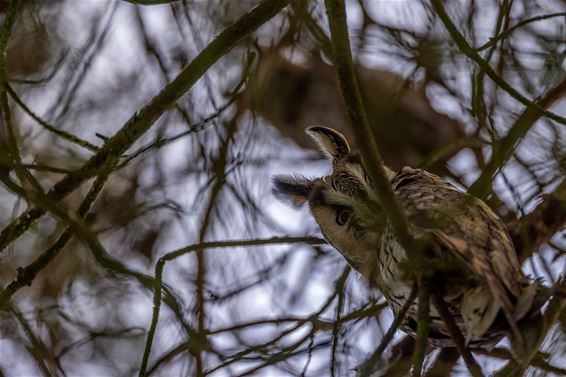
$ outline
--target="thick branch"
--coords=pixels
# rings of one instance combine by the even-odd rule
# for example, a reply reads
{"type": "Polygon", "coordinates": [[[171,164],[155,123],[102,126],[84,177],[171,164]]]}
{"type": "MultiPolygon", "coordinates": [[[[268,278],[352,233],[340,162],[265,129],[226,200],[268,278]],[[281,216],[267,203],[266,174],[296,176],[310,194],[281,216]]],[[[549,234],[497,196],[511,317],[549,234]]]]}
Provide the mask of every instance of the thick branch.
{"type": "Polygon", "coordinates": [[[350,122],[357,146],[361,154],[365,169],[368,174],[381,205],[393,227],[400,243],[410,255],[414,249],[414,243],[409,230],[408,223],[395,198],[384,168],[384,164],[372,134],[361,96],[351,55],[347,26],[344,0],[325,0],[331,34],[334,62],[338,74],[338,78],[346,106],[350,122]]]}

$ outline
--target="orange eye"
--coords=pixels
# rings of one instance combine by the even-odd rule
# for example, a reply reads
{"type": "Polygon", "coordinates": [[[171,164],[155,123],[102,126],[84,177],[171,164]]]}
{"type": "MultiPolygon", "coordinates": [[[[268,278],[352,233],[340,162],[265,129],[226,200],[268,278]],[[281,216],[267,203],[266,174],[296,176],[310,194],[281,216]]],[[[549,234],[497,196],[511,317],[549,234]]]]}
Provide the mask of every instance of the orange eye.
{"type": "Polygon", "coordinates": [[[336,223],[340,226],[344,225],[347,222],[351,215],[352,211],[349,209],[342,209],[337,212],[336,221],[336,223]]]}

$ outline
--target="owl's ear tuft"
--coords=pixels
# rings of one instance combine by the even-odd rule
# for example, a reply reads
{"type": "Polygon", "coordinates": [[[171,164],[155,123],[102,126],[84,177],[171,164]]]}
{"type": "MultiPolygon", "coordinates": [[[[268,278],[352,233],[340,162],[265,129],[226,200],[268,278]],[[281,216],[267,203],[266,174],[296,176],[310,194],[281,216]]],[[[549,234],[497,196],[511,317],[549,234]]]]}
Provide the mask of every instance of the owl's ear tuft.
{"type": "Polygon", "coordinates": [[[320,148],[321,151],[327,156],[333,159],[340,160],[346,157],[350,152],[350,148],[346,139],[341,133],[331,128],[320,126],[314,126],[306,129],[306,133],[313,138],[320,148]]]}
{"type": "Polygon", "coordinates": [[[272,178],[273,185],[272,190],[273,194],[279,199],[290,204],[296,208],[300,207],[306,203],[309,197],[312,186],[312,181],[303,177],[278,175],[272,178]]]}

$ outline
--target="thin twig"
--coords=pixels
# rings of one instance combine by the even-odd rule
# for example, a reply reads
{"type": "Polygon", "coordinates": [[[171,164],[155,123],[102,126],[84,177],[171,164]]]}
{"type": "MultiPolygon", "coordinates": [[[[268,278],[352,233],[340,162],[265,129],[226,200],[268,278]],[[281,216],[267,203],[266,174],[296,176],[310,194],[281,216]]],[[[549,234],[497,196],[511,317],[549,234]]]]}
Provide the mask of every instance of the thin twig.
{"type": "Polygon", "coordinates": [[[27,345],[26,347],[44,376],[49,377],[60,376],[59,371],[63,372],[60,366],[45,343],[43,342],[41,338],[35,335],[31,326],[20,311],[14,306],[10,307],[12,313],[20,324],[29,341],[30,345],[27,345]]]}
{"type": "MultiPolygon", "coordinates": [[[[198,242],[203,243],[208,233],[212,218],[213,209],[219,205],[218,198],[226,182],[226,168],[228,161],[230,146],[237,129],[237,122],[236,118],[228,122],[225,136],[217,156],[213,164],[214,168],[214,176],[215,180],[209,196],[206,208],[199,232],[198,242]]],[[[196,315],[198,323],[198,331],[205,336],[206,305],[205,294],[207,258],[206,249],[196,250],[197,268],[197,274],[195,283],[196,287],[196,300],[198,309],[196,315]]],[[[195,355],[196,363],[196,374],[199,376],[203,375],[204,366],[201,352],[197,351],[195,355]]]]}
{"type": "Polygon", "coordinates": [[[328,309],[338,294],[342,289],[351,271],[351,267],[345,267],[340,277],[335,282],[335,289],[333,294],[327,298],[326,302],[320,307],[318,311],[288,330],[281,332],[274,338],[260,346],[249,347],[246,349],[230,357],[230,359],[225,361],[219,365],[206,371],[206,375],[211,374],[239,360],[241,360],[247,355],[255,351],[258,352],[263,352],[265,355],[266,347],[271,344],[274,344],[290,334],[296,333],[297,330],[307,323],[312,323],[311,333],[317,330],[316,323],[320,315],[328,309]]]}
{"type": "Polygon", "coordinates": [[[26,113],[39,124],[47,130],[55,134],[68,141],[76,144],[90,151],[95,152],[98,150],[98,147],[82,139],[71,133],[66,132],[61,130],[45,121],[30,109],[21,99],[9,84],[5,84],[5,88],[7,92],[11,97],[22,109],[26,113]]]}
{"type": "Polygon", "coordinates": [[[396,314],[393,321],[385,335],[382,338],[379,345],[368,359],[358,368],[359,372],[358,377],[369,377],[373,372],[383,353],[388,345],[391,341],[398,328],[416,297],[417,293],[416,285],[413,285],[410,295],[402,307],[396,314]]]}
{"type": "Polygon", "coordinates": [[[566,12],[559,12],[557,13],[552,13],[544,15],[538,16],[533,17],[522,21],[494,37],[484,44],[476,49],[477,52],[481,51],[495,44],[511,35],[515,30],[534,22],[548,19],[556,17],[566,17],[566,12]]]}
{"type": "Polygon", "coordinates": [[[445,323],[455,345],[463,359],[470,373],[475,377],[482,377],[483,375],[479,366],[467,347],[466,347],[464,339],[452,315],[448,309],[442,297],[434,291],[432,297],[433,304],[438,312],[443,322],[445,323]]]}
{"type": "Polygon", "coordinates": [[[156,264],[155,271],[155,280],[153,304],[154,304],[151,324],[147,334],[139,375],[145,376],[154,337],[158,321],[158,318],[161,306],[161,290],[163,283],[163,271],[166,263],[186,254],[200,250],[219,248],[254,246],[291,243],[304,243],[313,245],[326,244],[326,240],[312,237],[275,237],[266,239],[243,240],[204,242],[195,244],[170,252],[161,257],[156,264]]]}

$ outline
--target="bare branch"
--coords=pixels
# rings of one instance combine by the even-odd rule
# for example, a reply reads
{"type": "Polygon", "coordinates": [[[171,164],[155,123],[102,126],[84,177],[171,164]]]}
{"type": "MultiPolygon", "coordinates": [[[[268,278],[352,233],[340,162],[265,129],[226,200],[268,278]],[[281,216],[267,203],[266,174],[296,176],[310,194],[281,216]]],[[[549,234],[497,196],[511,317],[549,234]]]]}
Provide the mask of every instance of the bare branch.
{"type": "MultiPolygon", "coordinates": [[[[533,126],[536,121],[540,118],[541,113],[531,107],[527,107],[515,122],[505,137],[493,146],[491,159],[475,182],[470,186],[469,191],[471,194],[481,198],[485,197],[491,190],[491,183],[497,171],[501,169],[513,154],[516,146],[533,126]]],[[[549,91],[540,99],[535,102],[543,108],[549,107],[566,93],[566,80],[564,80],[558,85],[549,91]]]]}
{"type": "Polygon", "coordinates": [[[269,245],[276,244],[299,243],[304,243],[314,245],[323,244],[327,241],[318,238],[310,237],[274,237],[267,239],[244,240],[205,242],[191,245],[168,253],[161,257],[158,261],[155,268],[155,277],[154,302],[152,321],[147,336],[139,374],[141,376],[145,376],[157,324],[159,314],[161,306],[161,291],[163,276],[163,271],[166,263],[186,254],[200,250],[220,248],[269,245]]]}

